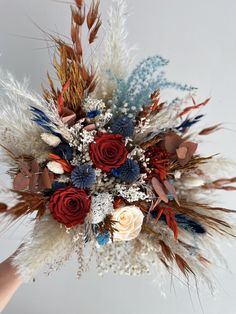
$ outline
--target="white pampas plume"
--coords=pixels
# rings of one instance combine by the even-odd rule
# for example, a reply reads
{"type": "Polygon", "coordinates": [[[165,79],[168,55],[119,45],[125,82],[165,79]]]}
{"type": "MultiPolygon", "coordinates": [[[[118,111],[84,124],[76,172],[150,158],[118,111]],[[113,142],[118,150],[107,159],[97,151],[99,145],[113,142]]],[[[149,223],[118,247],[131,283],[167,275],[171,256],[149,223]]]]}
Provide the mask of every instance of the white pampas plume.
{"type": "MultiPolygon", "coordinates": [[[[38,98],[27,91],[27,80],[25,80],[21,83],[17,82],[11,74],[7,73],[5,74],[0,70],[0,104],[1,108],[0,121],[0,142],[16,156],[25,155],[29,155],[33,156],[41,161],[47,156],[47,146],[40,138],[41,128],[36,125],[32,120],[32,115],[29,109],[30,105],[39,105],[40,102],[38,98]]],[[[7,154],[3,157],[6,159],[7,154]]],[[[9,157],[9,164],[11,164],[9,157]]]]}
{"type": "Polygon", "coordinates": [[[204,175],[212,180],[217,180],[221,178],[232,178],[232,176],[235,176],[236,170],[236,163],[235,161],[220,157],[214,157],[205,163],[199,165],[199,169],[204,173],[204,175]]]}
{"type": "Polygon", "coordinates": [[[107,31],[105,42],[103,61],[99,67],[98,72],[98,76],[99,76],[97,88],[95,92],[95,97],[98,99],[102,99],[107,100],[112,99],[113,94],[116,89],[117,85],[116,80],[126,79],[129,72],[130,66],[132,62],[130,55],[131,49],[128,48],[126,44],[127,33],[126,28],[127,4],[125,0],[112,0],[112,4],[109,12],[108,25],[106,29],[107,31]]]}
{"type": "Polygon", "coordinates": [[[37,125],[33,120],[32,122],[33,114],[31,111],[31,107],[41,109],[51,122],[49,125],[55,132],[61,134],[66,140],[70,141],[72,137],[68,127],[61,119],[57,109],[54,104],[48,103],[40,96],[29,91],[28,88],[28,82],[25,78],[21,84],[9,72],[5,73],[0,70],[0,103],[1,107],[0,126],[0,139],[3,137],[4,144],[7,140],[9,143],[8,148],[15,146],[16,150],[21,151],[24,144],[24,154],[28,154],[40,158],[44,162],[44,156],[46,157],[48,152],[47,151],[45,143],[41,140],[40,135],[43,129],[37,125]],[[26,140],[22,144],[22,139],[26,140]],[[43,155],[42,152],[46,152],[43,155]]]}
{"type": "Polygon", "coordinates": [[[34,228],[30,237],[23,245],[19,250],[19,251],[13,259],[12,264],[16,267],[17,271],[21,276],[26,283],[33,278],[40,270],[43,267],[47,264],[53,265],[54,261],[56,264],[56,268],[62,264],[68,259],[70,255],[73,250],[73,240],[71,234],[66,232],[65,226],[62,226],[49,215],[45,215],[41,220],[37,222],[34,228]]]}

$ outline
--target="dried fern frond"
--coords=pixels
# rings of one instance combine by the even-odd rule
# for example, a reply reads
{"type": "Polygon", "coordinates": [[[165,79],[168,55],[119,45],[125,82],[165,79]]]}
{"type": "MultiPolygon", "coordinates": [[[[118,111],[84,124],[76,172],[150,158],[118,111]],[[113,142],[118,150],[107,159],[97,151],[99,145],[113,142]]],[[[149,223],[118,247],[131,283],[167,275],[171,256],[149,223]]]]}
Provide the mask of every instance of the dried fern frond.
{"type": "Polygon", "coordinates": [[[228,209],[216,207],[212,207],[208,205],[201,204],[195,203],[194,202],[190,203],[183,201],[180,200],[180,206],[179,206],[174,202],[169,202],[168,205],[171,208],[177,213],[180,213],[198,221],[208,228],[207,232],[211,234],[211,230],[223,235],[225,234],[229,235],[234,236],[231,229],[231,225],[226,221],[222,218],[217,216],[214,216],[214,211],[221,211],[225,213],[234,213],[234,211],[228,209]]]}
{"type": "Polygon", "coordinates": [[[46,201],[43,195],[40,193],[27,192],[11,190],[18,196],[18,203],[12,207],[10,208],[5,204],[4,203],[0,203],[0,213],[12,216],[13,221],[14,220],[26,215],[32,214],[33,212],[37,212],[37,218],[39,218],[43,216],[46,210],[46,201]]]}
{"type": "Polygon", "coordinates": [[[214,158],[215,155],[206,157],[202,157],[197,155],[195,157],[194,155],[190,161],[189,161],[187,165],[183,166],[181,166],[178,160],[173,161],[171,165],[170,166],[169,171],[184,170],[193,170],[198,168],[199,166],[200,165],[205,163],[210,160],[214,158]]]}

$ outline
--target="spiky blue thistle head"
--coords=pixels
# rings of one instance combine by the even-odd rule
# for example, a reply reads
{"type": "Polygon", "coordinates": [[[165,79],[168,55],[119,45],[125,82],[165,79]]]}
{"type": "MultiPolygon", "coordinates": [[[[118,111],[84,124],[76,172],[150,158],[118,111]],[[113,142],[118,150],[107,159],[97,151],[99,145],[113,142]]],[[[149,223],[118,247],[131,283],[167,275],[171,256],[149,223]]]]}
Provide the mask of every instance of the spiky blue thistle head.
{"type": "Polygon", "coordinates": [[[111,129],[114,134],[119,134],[125,137],[130,137],[133,135],[134,131],[134,124],[133,119],[128,117],[129,116],[120,116],[114,120],[111,126],[111,129]]]}
{"type": "Polygon", "coordinates": [[[72,172],[71,177],[72,184],[76,187],[81,189],[90,188],[96,181],[96,174],[94,168],[93,169],[91,165],[83,164],[85,165],[80,165],[75,168],[72,172]]]}
{"type": "Polygon", "coordinates": [[[66,143],[62,143],[60,144],[56,147],[55,147],[53,151],[54,151],[54,153],[64,160],[71,161],[73,158],[73,148],[69,146],[70,145],[66,143]]]}
{"type": "Polygon", "coordinates": [[[127,183],[131,183],[137,180],[140,176],[140,168],[137,161],[136,161],[129,159],[128,159],[122,166],[117,169],[112,169],[112,173],[114,176],[127,183]]]}
{"type": "Polygon", "coordinates": [[[108,242],[109,244],[110,238],[110,233],[107,231],[103,233],[99,233],[96,238],[97,241],[100,246],[103,246],[107,244],[108,242]]]}

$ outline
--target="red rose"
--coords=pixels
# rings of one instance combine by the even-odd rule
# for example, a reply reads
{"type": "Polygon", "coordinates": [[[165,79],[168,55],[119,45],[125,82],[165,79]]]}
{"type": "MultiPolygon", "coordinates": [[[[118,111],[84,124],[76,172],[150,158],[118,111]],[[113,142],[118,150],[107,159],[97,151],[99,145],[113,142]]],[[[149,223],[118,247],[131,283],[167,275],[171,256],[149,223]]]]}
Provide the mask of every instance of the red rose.
{"type": "Polygon", "coordinates": [[[90,156],[94,166],[106,172],[110,172],[114,168],[119,168],[123,164],[124,164],[127,159],[128,152],[125,146],[123,137],[118,134],[98,133],[100,134],[95,138],[95,142],[90,144],[90,156]]]}
{"type": "Polygon", "coordinates": [[[82,190],[72,187],[67,187],[65,188],[59,189],[52,195],[48,206],[54,219],[63,224],[68,228],[73,227],[77,225],[83,224],[86,217],[90,209],[91,201],[89,197],[84,190],[82,190]]]}

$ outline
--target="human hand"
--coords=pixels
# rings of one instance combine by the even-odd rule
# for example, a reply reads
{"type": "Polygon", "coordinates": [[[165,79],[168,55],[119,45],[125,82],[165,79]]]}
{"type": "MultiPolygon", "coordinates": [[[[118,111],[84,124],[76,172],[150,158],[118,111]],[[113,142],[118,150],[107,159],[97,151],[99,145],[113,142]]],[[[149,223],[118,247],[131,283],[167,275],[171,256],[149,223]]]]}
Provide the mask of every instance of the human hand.
{"type": "Polygon", "coordinates": [[[0,264],[0,312],[3,310],[22,283],[22,280],[19,274],[17,274],[15,267],[11,264],[12,259],[16,253],[14,253],[14,254],[0,264]]]}

